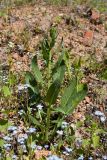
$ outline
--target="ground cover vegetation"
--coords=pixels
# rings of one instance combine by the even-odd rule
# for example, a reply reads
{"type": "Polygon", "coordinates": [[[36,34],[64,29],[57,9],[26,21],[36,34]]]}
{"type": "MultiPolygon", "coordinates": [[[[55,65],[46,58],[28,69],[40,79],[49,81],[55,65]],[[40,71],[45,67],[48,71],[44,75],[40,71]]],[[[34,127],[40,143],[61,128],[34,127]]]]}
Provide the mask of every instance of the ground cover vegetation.
{"type": "Polygon", "coordinates": [[[92,0],[85,1],[79,0],[71,1],[67,0],[57,1],[46,0],[46,1],[13,0],[9,1],[1,1],[0,10],[0,95],[0,160],[28,160],[32,159],[43,160],[105,160],[107,159],[107,76],[107,32],[106,11],[107,2],[104,0],[92,0]]]}

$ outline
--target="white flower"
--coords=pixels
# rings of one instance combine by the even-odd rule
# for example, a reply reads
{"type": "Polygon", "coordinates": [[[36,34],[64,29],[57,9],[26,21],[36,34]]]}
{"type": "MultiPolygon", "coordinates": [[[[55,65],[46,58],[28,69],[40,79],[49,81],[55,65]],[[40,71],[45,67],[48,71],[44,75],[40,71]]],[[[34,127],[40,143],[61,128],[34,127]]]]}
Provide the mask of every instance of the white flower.
{"type": "Polygon", "coordinates": [[[17,155],[13,155],[12,158],[12,160],[17,160],[18,159],[17,155]]]}
{"type": "Polygon", "coordinates": [[[82,154],[78,159],[79,160],[84,160],[84,158],[82,154]]]}
{"type": "Polygon", "coordinates": [[[57,133],[57,134],[62,135],[63,135],[63,131],[62,130],[58,130],[57,133]]]}
{"type": "Polygon", "coordinates": [[[65,122],[62,122],[61,128],[63,129],[67,127],[68,125],[68,123],[64,121],[65,122]]]}
{"type": "Polygon", "coordinates": [[[54,147],[57,147],[59,145],[56,143],[54,143],[54,147]]]}
{"type": "Polygon", "coordinates": [[[101,116],[100,119],[103,124],[106,120],[106,117],[105,116],[101,116]]]}
{"type": "Polygon", "coordinates": [[[11,48],[14,48],[14,43],[13,42],[9,42],[8,46],[11,48]]]}
{"type": "Polygon", "coordinates": [[[26,145],[22,144],[21,147],[23,151],[23,152],[27,152],[26,145]]]}
{"type": "Polygon", "coordinates": [[[46,159],[49,160],[62,160],[64,159],[57,157],[59,156],[53,155],[51,156],[50,156],[46,159]]]}
{"type": "Polygon", "coordinates": [[[43,106],[44,105],[38,104],[36,107],[39,109],[37,110],[42,110],[43,106]]]}
{"type": "Polygon", "coordinates": [[[36,128],[31,127],[25,132],[30,133],[35,133],[36,132],[36,128]]]}
{"type": "Polygon", "coordinates": [[[95,115],[98,116],[104,116],[104,113],[100,111],[95,111],[95,115]]]}
{"type": "Polygon", "coordinates": [[[63,154],[67,156],[70,154],[65,151],[63,151],[63,154]]]}
{"type": "Polygon", "coordinates": [[[28,88],[29,86],[29,84],[20,84],[16,87],[18,87],[18,91],[21,91],[28,88]]]}

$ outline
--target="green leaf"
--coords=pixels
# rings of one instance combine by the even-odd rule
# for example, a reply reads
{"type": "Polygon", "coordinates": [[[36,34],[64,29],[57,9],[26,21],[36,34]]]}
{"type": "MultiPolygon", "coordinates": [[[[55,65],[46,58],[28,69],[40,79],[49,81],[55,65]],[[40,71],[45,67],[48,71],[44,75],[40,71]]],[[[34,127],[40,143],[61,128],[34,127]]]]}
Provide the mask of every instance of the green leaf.
{"type": "Polygon", "coordinates": [[[8,122],[8,120],[0,119],[0,125],[6,125],[8,122]]]}
{"type": "Polygon", "coordinates": [[[12,73],[10,73],[9,76],[9,82],[10,86],[11,86],[15,84],[16,84],[17,80],[17,77],[12,73]]]}
{"type": "Polygon", "coordinates": [[[58,79],[62,82],[64,77],[65,71],[65,65],[63,65],[58,68],[56,73],[52,75],[54,76],[53,77],[54,81],[57,79],[58,79]]]}
{"type": "Polygon", "coordinates": [[[81,90],[77,90],[79,91],[73,95],[72,105],[75,107],[84,99],[87,93],[87,85],[85,84],[80,84],[80,86],[81,90]]]}
{"type": "Polygon", "coordinates": [[[89,146],[91,143],[90,139],[84,139],[82,143],[83,148],[89,147],[89,146]]]}
{"type": "Polygon", "coordinates": [[[58,68],[62,65],[60,64],[64,64],[63,60],[64,54],[64,52],[62,52],[58,59],[58,60],[55,65],[53,69],[52,70],[52,74],[56,73],[58,68]]]}
{"type": "Polygon", "coordinates": [[[2,91],[3,89],[3,93],[5,97],[11,96],[11,92],[8,86],[3,86],[2,91]]]}
{"type": "Polygon", "coordinates": [[[29,88],[33,91],[33,93],[39,94],[39,90],[37,84],[37,83],[33,75],[31,75],[33,74],[27,71],[25,76],[26,82],[26,84],[29,84],[29,88]]]}
{"type": "Polygon", "coordinates": [[[69,87],[67,88],[65,88],[64,93],[61,99],[61,106],[63,106],[63,108],[66,106],[68,102],[70,97],[73,95],[74,91],[76,88],[76,79],[74,78],[70,83],[69,87]]]}
{"type": "Polygon", "coordinates": [[[2,148],[5,142],[3,139],[0,139],[0,147],[2,148]]]}
{"type": "Polygon", "coordinates": [[[32,123],[38,126],[41,130],[42,132],[44,130],[44,126],[39,123],[40,122],[36,120],[33,116],[29,115],[29,118],[31,122],[32,123]]]}
{"type": "Polygon", "coordinates": [[[43,56],[44,60],[46,60],[48,66],[49,60],[50,47],[48,41],[48,37],[45,37],[41,44],[41,53],[43,56]]]}
{"type": "Polygon", "coordinates": [[[99,147],[100,139],[101,138],[97,135],[95,133],[92,137],[93,147],[95,148],[99,147]]]}
{"type": "Polygon", "coordinates": [[[0,122],[0,131],[2,132],[6,131],[9,125],[8,122],[8,120],[1,119],[0,122]]]}
{"type": "Polygon", "coordinates": [[[102,79],[107,80],[107,69],[105,70],[101,73],[101,77],[102,79]]]}
{"type": "Polygon", "coordinates": [[[71,80],[69,87],[65,89],[64,94],[61,99],[61,103],[60,107],[56,109],[58,111],[67,115],[73,112],[75,108],[84,98],[87,92],[87,85],[83,84],[79,84],[77,88],[77,81],[75,77],[73,80],[71,80]]]}
{"type": "Polygon", "coordinates": [[[32,60],[32,61],[31,65],[34,76],[37,82],[43,84],[43,82],[42,75],[38,67],[37,62],[37,57],[35,55],[32,60]]]}
{"type": "Polygon", "coordinates": [[[58,96],[58,92],[59,94],[61,84],[59,80],[55,80],[51,86],[50,87],[47,93],[46,98],[46,102],[50,103],[48,104],[50,105],[55,103],[58,96]]]}
{"type": "Polygon", "coordinates": [[[57,36],[57,32],[55,27],[51,27],[50,30],[50,35],[51,39],[50,46],[50,50],[53,46],[54,47],[57,36]]]}

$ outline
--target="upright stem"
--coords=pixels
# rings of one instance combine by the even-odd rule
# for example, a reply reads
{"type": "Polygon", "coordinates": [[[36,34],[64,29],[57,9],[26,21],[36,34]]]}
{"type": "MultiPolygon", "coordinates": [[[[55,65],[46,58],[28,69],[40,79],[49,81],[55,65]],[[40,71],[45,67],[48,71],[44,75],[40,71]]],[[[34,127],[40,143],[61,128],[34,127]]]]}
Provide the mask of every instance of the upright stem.
{"type": "Polygon", "coordinates": [[[50,121],[50,117],[51,113],[50,109],[51,109],[49,105],[49,108],[47,110],[47,117],[46,126],[45,139],[47,143],[48,141],[49,135],[48,132],[49,134],[50,121]]]}
{"type": "Polygon", "coordinates": [[[51,58],[52,54],[51,56],[51,50],[49,53],[49,57],[48,70],[48,89],[50,86],[50,81],[51,69],[51,58]]]}
{"type": "MultiPolygon", "coordinates": [[[[47,111],[47,115],[46,126],[45,139],[47,141],[48,141],[48,137],[49,135],[48,134],[50,126],[50,122],[51,108],[51,104],[49,104],[47,111]]],[[[51,75],[51,59],[52,55],[50,50],[49,54],[49,58],[48,69],[48,89],[49,89],[51,81],[50,77],[51,75]]]]}

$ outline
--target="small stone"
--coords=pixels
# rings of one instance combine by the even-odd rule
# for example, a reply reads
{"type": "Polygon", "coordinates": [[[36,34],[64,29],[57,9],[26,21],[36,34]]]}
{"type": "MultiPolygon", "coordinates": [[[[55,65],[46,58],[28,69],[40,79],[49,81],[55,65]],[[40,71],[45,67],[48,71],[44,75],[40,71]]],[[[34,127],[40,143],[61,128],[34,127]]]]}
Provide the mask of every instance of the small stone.
{"type": "Polygon", "coordinates": [[[16,52],[15,54],[14,52],[13,57],[15,60],[19,60],[19,56],[16,52]]]}
{"type": "Polygon", "coordinates": [[[85,97],[86,102],[89,103],[90,103],[90,99],[87,95],[87,97],[85,97]]]}
{"type": "Polygon", "coordinates": [[[93,35],[94,35],[93,31],[89,30],[90,31],[86,31],[84,35],[83,42],[83,44],[87,46],[91,46],[93,42],[93,35]]]}

